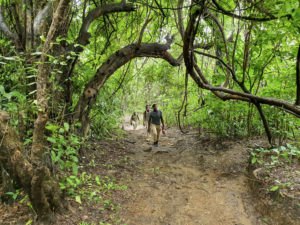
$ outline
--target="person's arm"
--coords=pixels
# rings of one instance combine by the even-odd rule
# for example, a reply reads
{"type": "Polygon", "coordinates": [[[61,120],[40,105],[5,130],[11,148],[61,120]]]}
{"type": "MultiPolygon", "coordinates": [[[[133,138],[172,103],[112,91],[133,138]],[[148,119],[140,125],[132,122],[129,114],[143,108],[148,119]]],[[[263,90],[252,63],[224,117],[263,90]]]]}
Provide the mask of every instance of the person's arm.
{"type": "Polygon", "coordinates": [[[161,112],[161,117],[162,129],[164,129],[165,128],[164,121],[162,113],[161,112]]]}
{"type": "Polygon", "coordinates": [[[151,114],[149,115],[148,126],[148,132],[150,132],[151,118],[151,114]]]}
{"type": "Polygon", "coordinates": [[[132,117],[131,115],[130,121],[130,125],[132,125],[132,117]]]}
{"type": "Polygon", "coordinates": [[[145,126],[146,115],[146,111],[144,111],[143,116],[143,126],[145,126]]]}

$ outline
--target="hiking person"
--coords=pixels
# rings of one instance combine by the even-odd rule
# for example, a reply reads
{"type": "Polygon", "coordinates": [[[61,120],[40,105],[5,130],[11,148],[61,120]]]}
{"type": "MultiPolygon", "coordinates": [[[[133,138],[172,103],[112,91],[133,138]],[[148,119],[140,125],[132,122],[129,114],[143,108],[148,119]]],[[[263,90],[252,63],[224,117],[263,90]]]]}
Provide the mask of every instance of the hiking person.
{"type": "Polygon", "coordinates": [[[130,125],[132,125],[134,130],[136,130],[137,126],[138,126],[138,122],[140,121],[139,117],[136,112],[137,111],[134,111],[131,117],[130,121],[130,125]]]}
{"type": "Polygon", "coordinates": [[[148,124],[148,131],[149,133],[151,129],[151,131],[153,138],[154,141],[153,146],[157,147],[160,135],[161,129],[160,123],[162,123],[162,128],[164,131],[164,122],[162,112],[159,110],[158,109],[156,104],[153,104],[152,107],[153,111],[150,112],[148,124]]]}
{"type": "Polygon", "coordinates": [[[147,138],[148,138],[150,133],[148,131],[148,125],[150,114],[150,110],[149,105],[146,105],[145,108],[145,110],[143,114],[143,126],[146,126],[147,138]]]}

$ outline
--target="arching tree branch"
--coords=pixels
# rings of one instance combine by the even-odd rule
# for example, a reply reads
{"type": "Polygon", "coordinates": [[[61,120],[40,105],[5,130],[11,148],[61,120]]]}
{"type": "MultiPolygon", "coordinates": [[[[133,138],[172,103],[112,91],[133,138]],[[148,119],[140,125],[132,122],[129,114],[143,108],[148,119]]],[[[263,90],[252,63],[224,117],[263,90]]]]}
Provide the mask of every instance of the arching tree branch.
{"type": "Polygon", "coordinates": [[[89,113],[97,97],[97,94],[101,88],[110,76],[117,70],[131,60],[138,57],[145,57],[160,58],[166,60],[170,65],[175,66],[179,66],[181,62],[180,58],[176,60],[168,51],[170,48],[173,38],[167,38],[167,44],[149,43],[142,43],[139,45],[136,43],[128,45],[121,49],[117,51],[106,60],[98,69],[94,76],[86,86],[83,93],[78,102],[75,109],[74,116],[74,120],[78,119],[82,122],[81,135],[85,136],[89,128],[89,113]]]}
{"type": "Polygon", "coordinates": [[[3,33],[5,36],[9,37],[12,41],[16,42],[18,39],[18,35],[12,32],[9,28],[6,22],[2,11],[2,7],[0,5],[0,29],[3,33]]]}
{"type": "Polygon", "coordinates": [[[109,13],[118,12],[130,12],[135,10],[135,9],[132,4],[128,4],[124,1],[121,3],[113,4],[109,4],[98,7],[90,11],[84,20],[80,30],[79,35],[76,42],[79,44],[83,45],[87,45],[89,42],[90,34],[88,31],[90,25],[93,21],[101,16],[109,13]]]}
{"type": "Polygon", "coordinates": [[[41,32],[39,30],[41,26],[44,19],[51,14],[52,10],[52,4],[53,4],[52,2],[48,2],[44,8],[38,12],[38,13],[34,19],[33,26],[34,34],[37,35],[41,32]]]}

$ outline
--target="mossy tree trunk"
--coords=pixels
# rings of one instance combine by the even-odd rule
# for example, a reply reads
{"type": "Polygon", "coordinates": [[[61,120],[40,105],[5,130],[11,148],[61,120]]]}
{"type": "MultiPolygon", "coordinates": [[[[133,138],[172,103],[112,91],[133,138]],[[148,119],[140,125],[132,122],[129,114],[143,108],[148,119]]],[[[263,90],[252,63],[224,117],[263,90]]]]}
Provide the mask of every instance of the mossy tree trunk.
{"type": "Polygon", "coordinates": [[[34,209],[36,211],[40,223],[48,223],[54,220],[54,212],[57,210],[62,208],[62,193],[55,178],[51,176],[49,169],[42,163],[38,164],[32,163],[32,162],[25,151],[23,145],[13,127],[9,123],[9,116],[4,111],[0,111],[0,138],[1,142],[0,149],[0,161],[1,165],[9,174],[12,179],[19,185],[23,187],[28,194],[34,209]]]}

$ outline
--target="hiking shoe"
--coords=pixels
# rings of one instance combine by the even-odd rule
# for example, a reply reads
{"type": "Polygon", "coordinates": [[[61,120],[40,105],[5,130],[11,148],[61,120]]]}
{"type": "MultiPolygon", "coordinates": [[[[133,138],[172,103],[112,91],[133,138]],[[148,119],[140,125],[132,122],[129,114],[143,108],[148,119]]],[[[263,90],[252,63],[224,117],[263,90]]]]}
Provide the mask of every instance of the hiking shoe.
{"type": "Polygon", "coordinates": [[[156,147],[158,147],[158,142],[154,142],[153,146],[156,147]]]}

